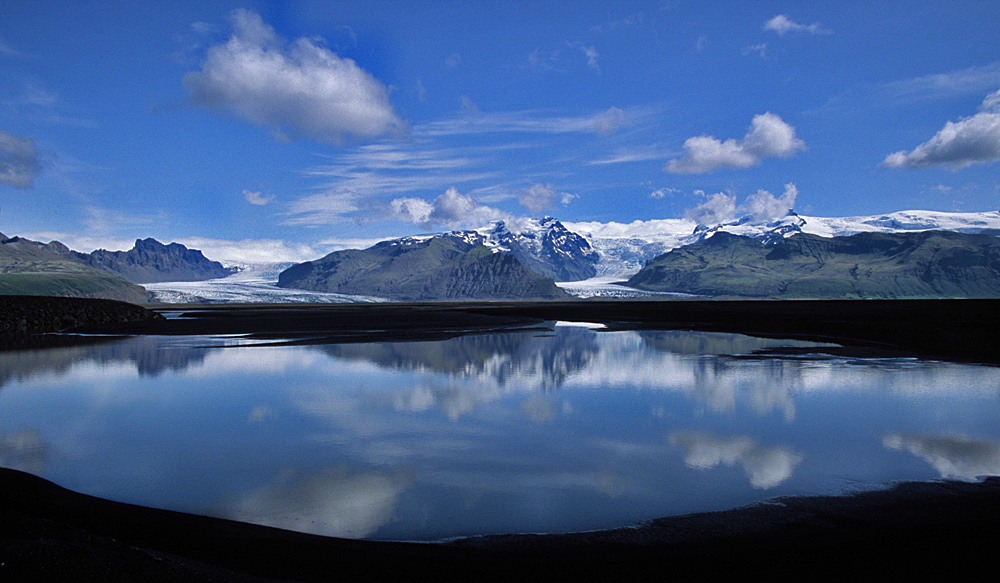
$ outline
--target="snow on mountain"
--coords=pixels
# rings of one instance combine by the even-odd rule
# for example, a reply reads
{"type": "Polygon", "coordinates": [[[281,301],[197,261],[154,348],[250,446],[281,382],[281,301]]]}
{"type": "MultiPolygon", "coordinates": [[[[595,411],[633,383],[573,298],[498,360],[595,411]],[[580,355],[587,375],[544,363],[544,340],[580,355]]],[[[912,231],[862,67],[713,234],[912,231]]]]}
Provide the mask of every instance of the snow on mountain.
{"type": "Polygon", "coordinates": [[[402,245],[423,241],[435,237],[451,238],[473,245],[483,245],[496,253],[511,254],[532,271],[557,281],[576,281],[590,278],[597,274],[596,264],[600,261],[600,255],[586,238],[568,229],[552,216],[538,219],[522,219],[510,224],[503,221],[496,221],[480,229],[449,232],[400,238],[383,243],[402,245]]]}
{"type": "Polygon", "coordinates": [[[753,222],[746,217],[710,227],[685,219],[665,219],[624,223],[567,222],[565,227],[584,236],[602,257],[597,265],[598,277],[604,279],[617,277],[626,278],[639,270],[647,260],[676,248],[700,241],[721,231],[771,242],[802,232],[828,237],[845,236],[863,232],[878,232],[893,233],[932,230],[945,230],[969,233],[989,233],[1000,234],[1000,211],[963,213],[911,210],[878,215],[833,218],[825,217],[801,216],[791,211],[783,218],[769,222],[753,222]]]}
{"type": "MultiPolygon", "coordinates": [[[[497,252],[513,254],[531,270],[555,279],[563,289],[577,296],[626,297],[651,294],[617,285],[640,270],[646,261],[676,248],[702,240],[722,231],[770,242],[802,232],[828,237],[845,236],[863,232],[896,233],[939,229],[969,233],[1000,233],[1000,211],[957,213],[910,210],[880,215],[845,217],[802,216],[790,211],[784,218],[768,222],[757,222],[744,218],[709,227],[686,219],[658,219],[628,223],[572,222],[563,223],[551,217],[492,223],[479,229],[420,235],[390,240],[382,244],[403,244],[438,237],[456,238],[474,245],[481,244],[497,252]]],[[[372,301],[376,299],[283,289],[276,286],[277,276],[289,263],[234,264],[241,271],[229,277],[204,282],[178,283],[171,282],[146,285],[160,301],[244,302],[263,301],[372,301]]]]}

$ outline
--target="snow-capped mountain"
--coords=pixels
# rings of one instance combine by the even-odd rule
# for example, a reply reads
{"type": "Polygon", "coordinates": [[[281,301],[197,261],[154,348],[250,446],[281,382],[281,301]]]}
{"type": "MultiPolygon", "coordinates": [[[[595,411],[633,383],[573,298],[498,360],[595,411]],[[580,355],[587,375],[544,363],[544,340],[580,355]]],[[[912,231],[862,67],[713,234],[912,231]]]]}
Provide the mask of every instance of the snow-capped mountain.
{"type": "Polygon", "coordinates": [[[845,236],[866,232],[898,233],[933,230],[943,230],[967,233],[987,233],[1000,235],[1000,211],[963,213],[911,210],[879,215],[844,217],[825,217],[803,216],[791,211],[784,217],[770,222],[755,222],[746,217],[713,226],[705,226],[686,219],[667,219],[621,223],[604,223],[566,222],[566,227],[587,239],[600,256],[596,271],[603,278],[627,277],[637,272],[647,260],[676,248],[695,243],[720,232],[746,236],[769,243],[773,243],[800,232],[826,237],[845,236]]]}
{"type": "Polygon", "coordinates": [[[503,221],[496,221],[485,227],[475,230],[453,231],[442,233],[401,238],[381,243],[402,246],[436,237],[452,239],[473,245],[483,245],[494,252],[512,255],[530,270],[558,282],[584,280],[598,275],[596,267],[600,260],[600,255],[585,237],[573,232],[551,216],[538,219],[524,219],[510,226],[503,221]]]}
{"type": "MultiPolygon", "coordinates": [[[[688,219],[659,219],[627,223],[561,222],[551,217],[504,223],[499,221],[478,229],[429,234],[389,240],[378,245],[402,247],[437,237],[453,239],[472,245],[484,245],[495,252],[511,254],[532,271],[551,278],[571,294],[584,297],[597,295],[617,297],[647,295],[616,284],[636,274],[646,262],[673,249],[701,241],[721,231],[773,243],[800,232],[826,237],[845,236],[867,232],[899,233],[916,231],[939,230],[1000,235],[1000,212],[957,213],[912,210],[879,215],[844,217],[803,216],[792,212],[777,220],[762,222],[745,218],[711,226],[700,225],[688,219]]],[[[275,285],[278,273],[290,264],[227,265],[240,271],[227,278],[198,283],[173,284],[166,283],[147,286],[163,301],[359,301],[357,297],[282,289],[275,285]]]]}

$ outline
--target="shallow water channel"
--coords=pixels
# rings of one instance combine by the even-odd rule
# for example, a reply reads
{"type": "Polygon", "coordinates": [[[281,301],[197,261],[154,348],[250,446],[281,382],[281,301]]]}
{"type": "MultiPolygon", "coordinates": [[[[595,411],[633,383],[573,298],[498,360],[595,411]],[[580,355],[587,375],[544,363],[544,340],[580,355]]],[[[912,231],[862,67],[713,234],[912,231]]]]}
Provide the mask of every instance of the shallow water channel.
{"type": "Polygon", "coordinates": [[[71,489],[114,500],[228,518],[327,535],[370,539],[429,540],[486,533],[579,531],[627,525],[660,516],[733,507],[777,496],[843,492],[878,487],[897,480],[966,479],[1000,474],[1000,368],[904,358],[850,358],[823,353],[828,345],[727,334],[687,332],[615,332],[554,324],[552,329],[465,336],[444,341],[266,347],[232,337],[139,337],[80,347],[0,353],[0,466],[28,471],[71,489]],[[778,347],[797,347],[792,356],[778,347]]]}

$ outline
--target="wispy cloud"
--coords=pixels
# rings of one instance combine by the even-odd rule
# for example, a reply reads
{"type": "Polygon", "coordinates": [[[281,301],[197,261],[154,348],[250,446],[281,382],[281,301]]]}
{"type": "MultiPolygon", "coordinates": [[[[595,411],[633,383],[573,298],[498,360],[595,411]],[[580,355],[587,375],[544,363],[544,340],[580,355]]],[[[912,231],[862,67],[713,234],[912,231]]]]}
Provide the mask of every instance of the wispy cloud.
{"type": "Polygon", "coordinates": [[[948,121],[942,129],[929,140],[919,145],[910,152],[900,151],[887,156],[881,165],[891,168],[922,168],[938,166],[961,168],[976,164],[1000,161],[1000,89],[985,97],[979,113],[956,122],[948,121]]]}
{"type": "Polygon", "coordinates": [[[654,110],[610,108],[598,112],[575,116],[555,116],[536,111],[506,112],[482,112],[468,99],[452,118],[413,126],[409,141],[394,140],[360,146],[328,154],[328,162],[306,170],[304,174],[323,180],[317,191],[298,198],[287,207],[285,224],[311,226],[354,220],[391,219],[424,225],[432,218],[442,218],[441,211],[432,215],[434,200],[452,188],[475,197],[477,205],[523,198],[522,206],[533,210],[563,203],[564,190],[551,186],[559,195],[542,204],[539,197],[525,195],[535,185],[553,185],[566,156],[574,160],[583,154],[552,146],[562,138],[576,134],[590,137],[584,148],[628,138],[628,132],[645,123],[654,110]],[[524,160],[521,166],[499,161],[513,158],[524,160]],[[483,138],[478,145],[468,145],[469,137],[483,138]]]}
{"type": "Polygon", "coordinates": [[[249,122],[269,128],[279,137],[312,139],[323,143],[342,144],[350,140],[375,138],[405,129],[405,124],[395,113],[384,85],[350,59],[342,58],[323,46],[303,37],[288,45],[255,12],[239,9],[230,14],[234,31],[228,42],[210,47],[200,70],[185,74],[183,83],[190,93],[192,102],[223,116],[231,115],[249,122]]]}
{"type": "Polygon", "coordinates": [[[752,54],[756,54],[762,58],[766,58],[767,54],[767,43],[761,43],[759,44],[747,46],[742,49],[742,55],[747,56],[752,54]]]}
{"type": "Polygon", "coordinates": [[[729,139],[724,142],[710,135],[705,135],[688,138],[683,144],[684,154],[682,158],[671,160],[665,168],[668,172],[679,174],[694,174],[709,173],[724,169],[741,169],[759,165],[764,158],[775,157],[786,158],[805,148],[804,142],[795,136],[795,129],[776,115],[768,112],[754,117],[747,133],[741,140],[729,139]]]}
{"type": "Polygon", "coordinates": [[[985,92],[1000,86],[1000,61],[985,65],[975,66],[948,72],[929,75],[887,83],[883,88],[893,100],[938,98],[959,95],[965,95],[985,92]]]}
{"type": "Polygon", "coordinates": [[[798,23],[792,20],[785,15],[777,15],[764,23],[763,29],[767,31],[772,31],[782,36],[789,33],[806,33],[814,35],[831,34],[830,30],[823,28],[821,24],[817,22],[807,25],[798,23]]]}

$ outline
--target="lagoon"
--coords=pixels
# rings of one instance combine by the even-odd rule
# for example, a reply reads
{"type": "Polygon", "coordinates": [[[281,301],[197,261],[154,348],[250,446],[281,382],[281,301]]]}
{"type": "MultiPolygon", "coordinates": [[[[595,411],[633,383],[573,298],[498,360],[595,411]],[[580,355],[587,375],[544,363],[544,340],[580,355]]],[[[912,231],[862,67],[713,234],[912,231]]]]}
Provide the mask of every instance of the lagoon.
{"type": "Polygon", "coordinates": [[[661,516],[729,508],[781,496],[850,492],[883,487],[897,480],[973,479],[1000,474],[1000,367],[908,358],[845,357],[835,345],[717,333],[674,331],[613,331],[552,323],[549,329],[466,335],[448,340],[295,346],[265,343],[238,336],[142,336],[83,346],[0,353],[0,465],[28,471],[74,490],[118,501],[222,517],[325,535],[383,540],[433,540],[488,533],[581,531],[622,526],[661,516]]]}

